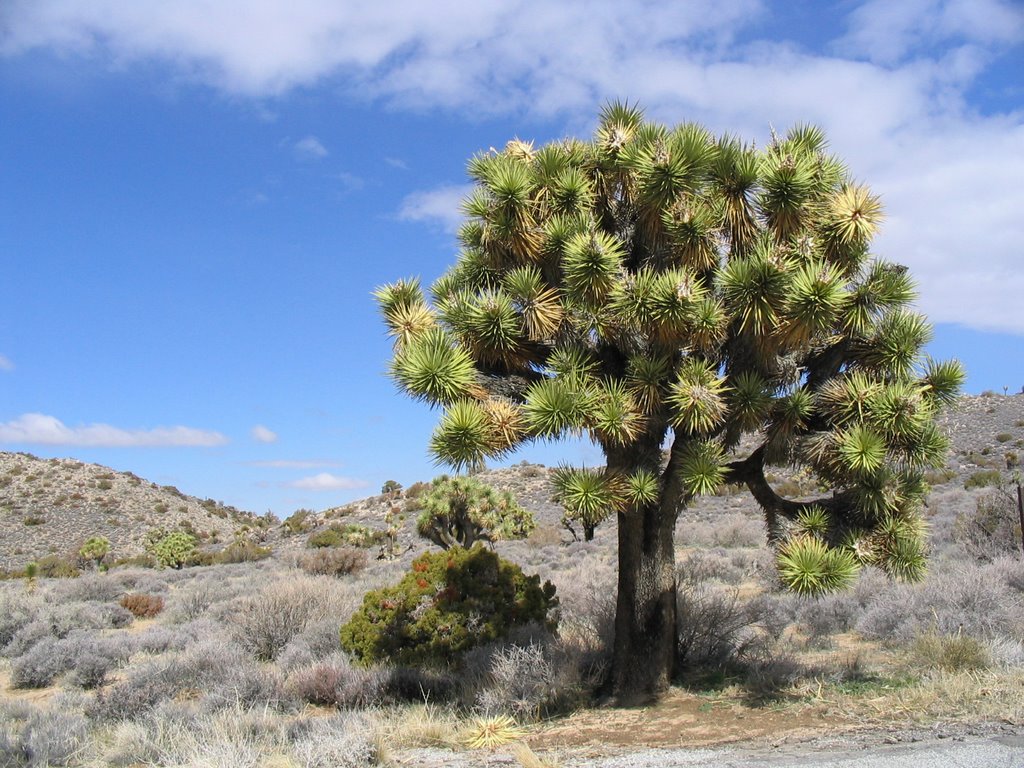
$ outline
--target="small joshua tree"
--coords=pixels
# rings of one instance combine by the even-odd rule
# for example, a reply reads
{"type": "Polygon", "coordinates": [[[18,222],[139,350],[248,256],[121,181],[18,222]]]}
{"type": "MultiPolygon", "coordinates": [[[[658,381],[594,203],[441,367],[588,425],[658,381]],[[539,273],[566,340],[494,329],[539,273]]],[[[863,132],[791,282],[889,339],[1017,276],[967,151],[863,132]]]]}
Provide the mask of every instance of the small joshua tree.
{"type": "Polygon", "coordinates": [[[536,526],[532,514],[520,506],[509,491],[500,492],[472,477],[454,477],[441,476],[433,481],[431,489],[419,499],[422,509],[417,521],[417,530],[420,535],[445,549],[455,546],[470,548],[478,541],[492,542],[500,539],[523,538],[536,526]]]}
{"type": "Polygon", "coordinates": [[[78,552],[80,558],[96,567],[100,566],[103,560],[109,552],[110,548],[110,542],[106,537],[100,536],[96,536],[88,538],[78,552]]]}
{"type": "Polygon", "coordinates": [[[592,141],[562,140],[539,148],[519,140],[471,159],[468,172],[477,185],[465,202],[459,261],[432,285],[429,301],[415,279],[388,284],[377,295],[395,345],[391,374],[404,393],[444,409],[429,449],[443,463],[472,468],[525,442],[586,434],[602,448],[607,464],[601,472],[563,468],[554,477],[569,516],[591,525],[608,516],[617,522],[619,566],[612,687],[622,702],[659,691],[672,679],[677,644],[674,534],[681,508],[728,483],[745,484],[764,512],[768,542],[777,550],[781,579],[796,592],[815,594],[848,585],[860,566],[875,565],[896,578],[919,579],[926,565],[921,506],[927,490],[923,470],[943,465],[949,446],[934,424],[938,409],[956,396],[964,375],[958,362],[934,362],[921,354],[931,328],[910,306],[915,293],[906,268],[874,257],[869,248],[882,217],[880,201],[830,152],[820,129],[800,125],[759,149],[692,123],[672,127],[646,122],[638,108],[616,102],[603,110],[592,141]],[[766,479],[766,466],[809,466],[834,492],[820,500],[785,499],[766,479]],[[741,456],[735,451],[743,435],[753,436],[755,448],[741,456]]]}

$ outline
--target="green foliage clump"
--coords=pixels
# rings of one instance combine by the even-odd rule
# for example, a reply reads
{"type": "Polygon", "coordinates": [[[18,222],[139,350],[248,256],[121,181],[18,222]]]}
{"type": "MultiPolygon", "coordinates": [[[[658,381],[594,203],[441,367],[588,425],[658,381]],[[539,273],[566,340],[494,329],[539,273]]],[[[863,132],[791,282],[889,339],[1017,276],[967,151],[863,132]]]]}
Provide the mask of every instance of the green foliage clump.
{"type": "Polygon", "coordinates": [[[110,550],[110,542],[106,537],[100,536],[96,536],[88,538],[79,550],[78,555],[82,560],[93,564],[99,566],[110,550]]]}
{"type": "Polygon", "coordinates": [[[950,635],[942,635],[934,630],[920,635],[915,639],[910,648],[911,659],[920,666],[931,669],[938,669],[950,672],[959,672],[987,668],[990,664],[989,656],[984,645],[977,639],[961,632],[950,635]]]}
{"type": "Polygon", "coordinates": [[[371,547],[381,540],[382,536],[381,532],[373,530],[363,525],[353,523],[344,525],[338,524],[333,524],[327,528],[311,535],[307,541],[307,546],[313,548],[336,547],[340,546],[371,547]]]}
{"type": "Polygon", "coordinates": [[[992,486],[998,486],[1001,482],[1002,478],[1001,473],[997,470],[981,470],[971,474],[964,482],[965,489],[982,488],[992,486]]]}
{"type": "Polygon", "coordinates": [[[422,510],[417,520],[417,530],[420,535],[445,549],[457,546],[468,548],[478,541],[492,541],[527,537],[536,525],[533,514],[521,507],[509,491],[500,492],[472,477],[455,477],[440,476],[433,481],[431,489],[419,499],[422,510]]]}
{"type": "Polygon", "coordinates": [[[340,630],[342,648],[365,665],[385,660],[408,665],[445,665],[475,646],[505,637],[512,628],[534,622],[554,624],[548,613],[558,605],[554,586],[547,581],[541,586],[538,575],[526,576],[519,567],[481,546],[468,549],[455,547],[443,552],[429,552],[418,557],[398,584],[370,592],[364,598],[363,605],[340,630]]]}
{"type": "MultiPolygon", "coordinates": [[[[75,565],[67,559],[56,555],[48,555],[39,559],[35,564],[29,564],[35,566],[36,574],[42,578],[74,578],[79,576],[79,571],[75,565]]],[[[30,570],[26,567],[26,571],[30,570]]]]}
{"type": "Polygon", "coordinates": [[[196,548],[196,538],[185,531],[175,531],[168,533],[161,529],[156,529],[147,535],[145,546],[147,552],[153,556],[161,567],[170,567],[179,569],[186,565],[193,556],[196,548]]]}
{"type": "Polygon", "coordinates": [[[299,534],[307,530],[311,522],[309,518],[313,514],[312,510],[302,508],[297,510],[282,522],[282,527],[286,536],[299,534]]]}

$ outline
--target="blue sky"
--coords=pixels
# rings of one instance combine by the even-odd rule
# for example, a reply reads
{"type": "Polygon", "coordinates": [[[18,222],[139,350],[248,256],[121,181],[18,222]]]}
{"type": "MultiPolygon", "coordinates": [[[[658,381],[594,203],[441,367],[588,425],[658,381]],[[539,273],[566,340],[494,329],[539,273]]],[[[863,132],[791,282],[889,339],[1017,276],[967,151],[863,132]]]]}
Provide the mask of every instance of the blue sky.
{"type": "MultiPolygon", "coordinates": [[[[908,265],[919,283],[921,307],[937,325],[933,354],[959,357],[969,368],[968,392],[1024,387],[1024,270],[1019,269],[1024,226],[1024,5],[1001,0],[846,0],[836,3],[699,0],[688,2],[400,2],[368,4],[330,0],[178,0],[8,0],[0,6],[0,371],[0,449],[94,461],[258,512],[333,505],[376,492],[386,478],[406,483],[436,475],[425,448],[437,414],[398,395],[384,375],[390,350],[370,295],[374,287],[402,276],[437,277],[455,257],[454,230],[469,156],[517,136],[539,142],[591,132],[599,106],[613,97],[639,101],[651,118],[668,122],[690,119],[758,141],[798,121],[819,123],[857,176],[883,195],[888,217],[875,252],[908,265]]],[[[596,463],[599,455],[588,445],[540,445],[515,458],[596,463]]]]}

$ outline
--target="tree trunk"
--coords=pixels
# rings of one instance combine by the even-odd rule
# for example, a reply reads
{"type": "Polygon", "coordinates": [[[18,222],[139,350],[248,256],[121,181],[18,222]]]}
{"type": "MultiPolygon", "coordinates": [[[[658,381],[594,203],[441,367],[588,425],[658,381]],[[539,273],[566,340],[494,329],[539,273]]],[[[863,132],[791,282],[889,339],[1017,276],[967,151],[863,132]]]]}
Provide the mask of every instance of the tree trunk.
{"type": "Polygon", "coordinates": [[[659,504],[651,504],[641,511],[618,514],[618,586],[613,657],[613,694],[618,704],[628,706],[648,701],[668,688],[673,676],[677,642],[676,619],[676,590],[674,540],[675,513],[663,514],[659,504]]]}

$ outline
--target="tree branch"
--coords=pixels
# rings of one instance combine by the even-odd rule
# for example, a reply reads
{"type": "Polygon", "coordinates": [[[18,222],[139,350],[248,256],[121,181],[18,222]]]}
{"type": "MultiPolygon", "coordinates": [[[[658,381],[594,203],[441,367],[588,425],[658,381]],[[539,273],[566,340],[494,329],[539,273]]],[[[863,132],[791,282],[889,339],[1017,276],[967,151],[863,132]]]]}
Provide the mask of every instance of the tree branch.
{"type": "MultiPolygon", "coordinates": [[[[823,507],[828,513],[848,511],[853,508],[854,494],[850,491],[845,491],[829,496],[807,501],[796,501],[779,496],[765,478],[764,469],[766,444],[762,444],[748,458],[727,464],[729,482],[746,484],[751,493],[764,512],[769,542],[775,543],[781,540],[784,532],[781,518],[791,521],[795,521],[801,512],[813,506],[823,507]]],[[[838,524],[841,519],[841,515],[829,515],[838,524]]],[[[836,525],[837,536],[841,526],[836,525]]]]}

